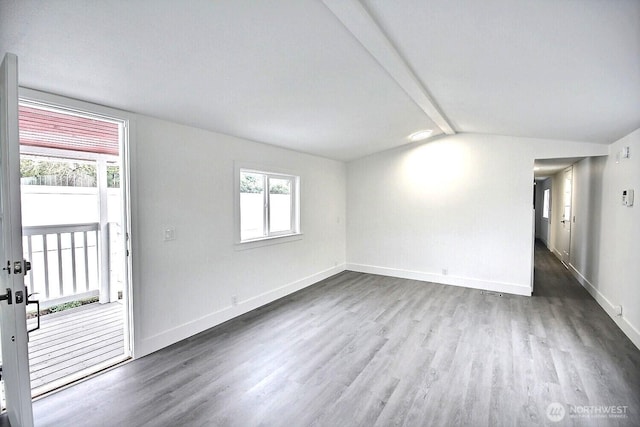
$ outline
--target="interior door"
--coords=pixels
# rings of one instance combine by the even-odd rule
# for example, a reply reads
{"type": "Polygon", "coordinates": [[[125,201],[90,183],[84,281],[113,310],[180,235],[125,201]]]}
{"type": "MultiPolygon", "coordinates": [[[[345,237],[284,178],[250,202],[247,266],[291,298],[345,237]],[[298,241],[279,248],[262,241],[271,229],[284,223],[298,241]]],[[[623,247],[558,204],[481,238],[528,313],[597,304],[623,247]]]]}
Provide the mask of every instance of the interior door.
{"type": "Polygon", "coordinates": [[[4,381],[7,411],[10,423],[14,427],[31,427],[33,423],[28,355],[28,338],[26,321],[24,275],[28,267],[23,260],[19,158],[18,101],[18,74],[17,57],[12,54],[6,54],[2,62],[0,74],[0,252],[0,263],[3,267],[0,276],[0,327],[2,350],[2,376],[4,381]]]}
{"type": "Polygon", "coordinates": [[[563,184],[562,211],[560,241],[561,260],[567,267],[570,262],[571,227],[572,223],[572,182],[573,168],[569,167],[564,171],[563,184]]]}

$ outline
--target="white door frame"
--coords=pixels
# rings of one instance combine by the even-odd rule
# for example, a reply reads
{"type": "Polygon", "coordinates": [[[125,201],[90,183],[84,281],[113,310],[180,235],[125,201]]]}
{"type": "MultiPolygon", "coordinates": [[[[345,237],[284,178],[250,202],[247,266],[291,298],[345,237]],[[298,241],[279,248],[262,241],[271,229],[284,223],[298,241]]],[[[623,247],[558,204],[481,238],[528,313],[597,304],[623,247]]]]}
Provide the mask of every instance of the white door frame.
{"type": "Polygon", "coordinates": [[[38,104],[38,103],[81,113],[104,117],[110,119],[119,121],[123,123],[123,134],[121,138],[120,159],[122,165],[121,174],[121,188],[123,196],[122,207],[125,212],[122,228],[126,234],[124,241],[125,247],[123,252],[127,254],[125,265],[125,291],[126,297],[125,322],[127,326],[125,330],[125,350],[131,357],[135,357],[134,306],[133,271],[132,236],[132,219],[135,215],[135,207],[132,203],[131,168],[134,158],[131,152],[131,145],[132,135],[135,135],[135,116],[129,113],[114,109],[27,88],[19,87],[19,99],[38,104]]]}
{"type": "Polygon", "coordinates": [[[566,267],[569,268],[571,247],[571,236],[573,216],[573,165],[565,169],[564,170],[562,176],[562,207],[560,225],[560,231],[561,235],[559,240],[561,244],[560,252],[561,256],[561,260],[566,267]],[[567,177],[569,174],[569,184],[567,177]]]}

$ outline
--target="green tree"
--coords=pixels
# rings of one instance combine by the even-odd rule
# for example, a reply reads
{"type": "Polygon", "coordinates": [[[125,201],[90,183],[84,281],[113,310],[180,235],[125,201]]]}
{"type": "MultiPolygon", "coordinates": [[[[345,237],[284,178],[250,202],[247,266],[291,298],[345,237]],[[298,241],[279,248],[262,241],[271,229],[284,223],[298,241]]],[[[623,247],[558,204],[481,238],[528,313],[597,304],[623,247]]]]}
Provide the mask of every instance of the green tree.
{"type": "Polygon", "coordinates": [[[271,185],[270,188],[269,193],[272,194],[282,194],[286,195],[290,194],[290,190],[288,185],[281,184],[277,184],[275,185],[271,185]]]}
{"type": "Polygon", "coordinates": [[[26,178],[30,177],[34,179],[36,185],[82,186],[96,187],[96,169],[95,165],[84,163],[66,162],[47,160],[39,160],[24,158],[20,162],[20,169],[21,177],[26,178]]]}
{"type": "Polygon", "coordinates": [[[107,166],[107,187],[110,188],[119,188],[120,186],[120,171],[119,166],[113,166],[109,165],[111,166],[107,166]]]}
{"type": "Polygon", "coordinates": [[[258,179],[259,175],[242,173],[241,175],[240,190],[241,193],[263,193],[263,184],[262,179],[258,179]]]}

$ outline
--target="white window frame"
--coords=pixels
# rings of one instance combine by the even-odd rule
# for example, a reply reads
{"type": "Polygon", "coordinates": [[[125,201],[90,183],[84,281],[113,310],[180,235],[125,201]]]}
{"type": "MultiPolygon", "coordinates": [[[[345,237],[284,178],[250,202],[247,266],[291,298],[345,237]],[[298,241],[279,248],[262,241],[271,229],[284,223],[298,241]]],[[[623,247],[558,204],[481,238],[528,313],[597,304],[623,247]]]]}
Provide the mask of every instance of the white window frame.
{"type": "Polygon", "coordinates": [[[258,165],[243,163],[236,163],[234,177],[235,213],[234,223],[235,225],[235,239],[236,249],[240,250],[267,245],[282,243],[294,240],[298,240],[302,238],[302,234],[300,224],[300,175],[292,171],[276,168],[258,165]],[[264,198],[264,235],[256,238],[242,240],[241,231],[241,218],[240,191],[241,173],[252,173],[265,175],[263,196],[264,198]],[[272,179],[283,179],[291,181],[291,225],[289,230],[274,232],[269,231],[270,219],[269,182],[272,179]]]}
{"type": "Polygon", "coordinates": [[[550,213],[550,189],[546,188],[548,189],[544,189],[543,194],[543,203],[542,218],[545,219],[549,219],[550,213]]]}

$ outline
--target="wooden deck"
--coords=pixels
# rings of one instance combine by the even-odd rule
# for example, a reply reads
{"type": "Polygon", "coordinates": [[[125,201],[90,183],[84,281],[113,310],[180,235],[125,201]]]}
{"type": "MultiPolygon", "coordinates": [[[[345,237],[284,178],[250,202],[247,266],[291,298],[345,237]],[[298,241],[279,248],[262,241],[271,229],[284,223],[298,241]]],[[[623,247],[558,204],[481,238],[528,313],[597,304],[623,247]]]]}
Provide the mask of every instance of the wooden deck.
{"type": "MultiPolygon", "coordinates": [[[[62,385],[61,378],[72,376],[86,376],[86,369],[124,356],[123,325],[123,307],[121,303],[116,302],[108,304],[95,303],[58,313],[41,316],[41,328],[30,334],[29,351],[32,393],[37,395],[62,385]]],[[[36,325],[36,320],[31,318],[28,322],[29,329],[36,325]]]]}

